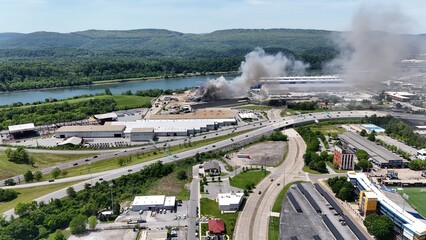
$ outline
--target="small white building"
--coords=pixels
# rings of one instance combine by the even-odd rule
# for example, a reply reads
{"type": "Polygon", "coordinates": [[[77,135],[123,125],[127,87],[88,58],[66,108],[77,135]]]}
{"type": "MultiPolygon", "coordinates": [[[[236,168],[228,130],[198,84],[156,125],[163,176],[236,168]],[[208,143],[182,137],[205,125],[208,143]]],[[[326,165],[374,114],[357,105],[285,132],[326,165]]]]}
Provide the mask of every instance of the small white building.
{"type": "Polygon", "coordinates": [[[155,195],[151,195],[153,196],[136,196],[132,204],[132,211],[149,210],[166,209],[170,210],[175,208],[176,198],[175,196],[155,195]]]}
{"type": "Polygon", "coordinates": [[[228,193],[218,194],[217,199],[218,205],[219,203],[219,208],[222,213],[233,213],[239,210],[241,204],[243,199],[244,193],[240,193],[230,192],[232,193],[228,193]]]}
{"type": "Polygon", "coordinates": [[[426,160],[426,149],[420,149],[422,150],[418,150],[417,153],[416,157],[421,160],[426,160]]]}
{"type": "Polygon", "coordinates": [[[249,120],[258,120],[258,116],[255,114],[251,112],[246,112],[244,113],[240,113],[238,114],[241,119],[246,120],[246,119],[249,120]]]}

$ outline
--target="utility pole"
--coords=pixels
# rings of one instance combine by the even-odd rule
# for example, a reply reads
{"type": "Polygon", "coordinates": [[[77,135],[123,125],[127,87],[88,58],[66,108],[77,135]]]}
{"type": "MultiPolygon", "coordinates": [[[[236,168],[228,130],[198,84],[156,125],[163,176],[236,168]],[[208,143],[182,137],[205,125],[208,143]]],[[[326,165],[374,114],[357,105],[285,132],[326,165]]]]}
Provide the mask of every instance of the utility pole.
{"type": "Polygon", "coordinates": [[[112,189],[114,185],[115,184],[111,183],[109,185],[111,192],[110,190],[111,194],[111,210],[113,213],[113,198],[112,189]]]}

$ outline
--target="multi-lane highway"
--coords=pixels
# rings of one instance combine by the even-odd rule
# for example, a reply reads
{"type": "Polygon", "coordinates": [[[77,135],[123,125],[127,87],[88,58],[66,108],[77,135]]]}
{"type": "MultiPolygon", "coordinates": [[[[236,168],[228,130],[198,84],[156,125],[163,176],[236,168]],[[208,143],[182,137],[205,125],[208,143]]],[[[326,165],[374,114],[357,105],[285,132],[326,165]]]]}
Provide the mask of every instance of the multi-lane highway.
{"type": "MultiPolygon", "coordinates": [[[[248,133],[233,138],[233,140],[228,139],[177,154],[177,157],[170,156],[130,166],[112,170],[96,174],[96,178],[92,178],[83,182],[71,186],[77,191],[83,190],[85,183],[90,183],[94,184],[99,181],[107,181],[118,178],[129,173],[129,169],[135,172],[156,161],[162,161],[163,163],[167,163],[194,156],[198,152],[205,152],[227,147],[231,145],[247,142],[248,139],[257,137],[272,131],[278,129],[315,122],[315,120],[343,119],[356,118],[361,118],[366,116],[370,116],[374,114],[381,115],[386,115],[382,113],[371,111],[355,111],[351,112],[344,112],[316,113],[300,115],[283,118],[269,122],[264,123],[260,126],[255,126],[258,128],[248,133]]],[[[37,202],[43,201],[47,202],[52,199],[66,197],[66,190],[65,188],[36,199],[37,202]]],[[[275,193],[277,184],[270,184],[275,187],[270,186],[271,190],[267,190],[269,189],[267,185],[258,185],[266,195],[275,193]]],[[[5,214],[7,218],[13,215],[13,209],[6,211],[5,214]]],[[[275,178],[273,183],[282,181],[284,177],[280,178],[275,178]]],[[[139,150],[135,149],[134,150],[125,152],[127,154],[134,153],[139,150]]],[[[233,130],[230,129],[221,133],[226,135],[233,130]]],[[[257,239],[254,235],[253,238],[245,238],[248,239],[257,239]]],[[[275,171],[273,172],[279,175],[279,171],[275,171]]],[[[255,216],[248,215],[249,219],[255,216]]],[[[296,140],[297,136],[291,138],[296,140]]],[[[260,212],[264,213],[266,211],[263,210],[260,212]]],[[[247,126],[249,128],[254,126],[247,126]]],[[[106,158],[103,154],[102,156],[106,158]]]]}
{"type": "MultiPolygon", "coordinates": [[[[84,151],[60,150],[28,149],[29,152],[42,152],[60,154],[90,154],[103,153],[101,154],[95,155],[95,157],[86,158],[77,160],[70,162],[59,164],[39,170],[45,175],[50,173],[54,168],[65,169],[74,167],[78,165],[89,164],[95,162],[101,161],[115,157],[119,157],[126,156],[156,149],[162,149],[166,146],[176,146],[180,144],[183,144],[188,141],[188,138],[181,138],[173,140],[166,142],[160,142],[156,144],[146,145],[117,150],[88,150],[84,151]]],[[[258,128],[264,121],[255,123],[242,124],[236,127],[225,127],[224,129],[193,137],[189,138],[191,142],[194,142],[221,136],[224,136],[232,133],[236,133],[252,129],[258,128]]],[[[22,174],[17,176],[11,177],[16,182],[21,182],[24,178],[22,174]]],[[[4,185],[4,180],[0,180],[0,186],[4,185]]],[[[86,179],[90,176],[88,174],[85,178],[80,177],[79,179],[86,179]]],[[[41,183],[37,185],[44,184],[41,183]]]]}

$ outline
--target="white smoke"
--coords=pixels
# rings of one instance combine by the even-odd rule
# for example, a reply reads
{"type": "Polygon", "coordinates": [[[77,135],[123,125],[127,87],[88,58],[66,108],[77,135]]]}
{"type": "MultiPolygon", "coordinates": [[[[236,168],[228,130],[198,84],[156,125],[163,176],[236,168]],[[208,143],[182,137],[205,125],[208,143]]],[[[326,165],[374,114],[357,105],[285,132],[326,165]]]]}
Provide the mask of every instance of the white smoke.
{"type": "Polygon", "coordinates": [[[337,42],[340,49],[340,56],[331,63],[331,66],[339,66],[343,68],[344,79],[353,84],[368,88],[376,85],[383,81],[387,80],[395,73],[397,69],[396,65],[408,55],[409,43],[406,37],[401,34],[410,30],[410,20],[395,6],[376,6],[371,8],[365,7],[360,8],[353,17],[352,23],[349,31],[344,33],[338,38],[337,42]]]}
{"type": "Polygon", "coordinates": [[[223,76],[216,79],[209,80],[199,89],[199,94],[204,99],[212,100],[219,99],[227,99],[243,96],[250,88],[252,86],[259,81],[261,77],[274,77],[285,76],[290,71],[295,74],[303,74],[309,65],[297,60],[291,59],[285,56],[280,52],[275,55],[267,54],[262,48],[258,47],[245,56],[245,61],[242,62],[239,69],[240,75],[231,81],[227,81],[223,76]]]}

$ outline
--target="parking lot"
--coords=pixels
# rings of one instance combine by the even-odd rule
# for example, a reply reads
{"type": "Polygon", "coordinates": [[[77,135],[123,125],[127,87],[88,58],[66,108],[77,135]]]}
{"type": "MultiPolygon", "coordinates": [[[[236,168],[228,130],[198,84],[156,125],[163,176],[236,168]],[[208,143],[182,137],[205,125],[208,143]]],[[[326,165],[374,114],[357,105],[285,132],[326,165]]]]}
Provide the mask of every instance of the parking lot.
{"type": "Polygon", "coordinates": [[[275,166],[281,162],[283,158],[285,151],[287,142],[266,142],[264,143],[259,143],[242,149],[234,154],[230,154],[229,159],[225,159],[230,165],[235,166],[262,165],[271,166],[275,166]],[[245,157],[238,157],[238,154],[244,154],[249,156],[249,158],[245,157]]]}
{"type": "Polygon", "coordinates": [[[288,191],[293,197],[300,207],[301,212],[297,212],[295,205],[290,201],[288,194],[286,197],[281,211],[280,224],[280,239],[283,240],[292,239],[290,238],[296,236],[300,239],[313,239],[313,236],[317,235],[322,239],[334,239],[333,235],[322,219],[323,215],[327,216],[332,224],[345,239],[358,239],[345,224],[341,216],[337,214],[324,198],[315,190],[312,184],[308,183],[303,183],[302,185],[318,205],[321,210],[321,213],[316,212],[307,199],[298,188],[294,184],[288,191]]]}
{"type": "Polygon", "coordinates": [[[137,211],[127,210],[117,218],[115,222],[118,224],[128,223],[126,224],[139,224],[140,227],[145,227],[149,231],[160,231],[165,230],[169,227],[175,228],[176,235],[173,239],[185,239],[186,231],[187,227],[189,223],[188,214],[188,201],[182,201],[182,204],[178,203],[174,210],[158,210],[137,211]]]}

